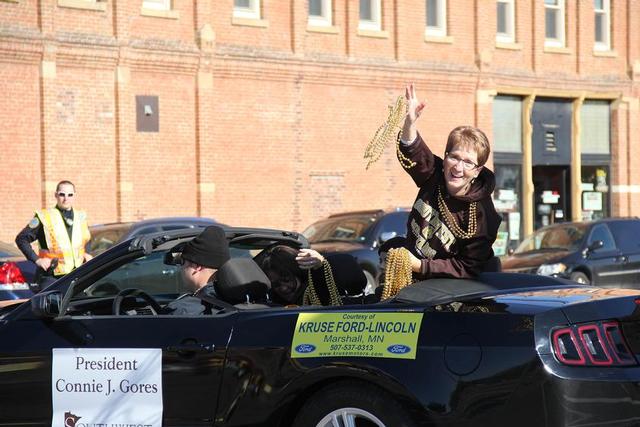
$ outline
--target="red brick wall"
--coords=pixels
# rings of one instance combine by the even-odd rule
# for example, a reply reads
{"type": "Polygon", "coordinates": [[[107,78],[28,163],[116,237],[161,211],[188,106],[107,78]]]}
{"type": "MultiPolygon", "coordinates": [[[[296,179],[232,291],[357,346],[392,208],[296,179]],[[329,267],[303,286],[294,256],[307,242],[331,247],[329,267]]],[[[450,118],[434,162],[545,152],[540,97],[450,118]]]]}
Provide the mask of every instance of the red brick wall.
{"type": "Polygon", "coordinates": [[[638,138],[638,87],[640,51],[640,3],[613,2],[613,53],[607,57],[593,54],[593,10],[590,2],[567,1],[567,51],[562,53],[544,52],[544,3],[517,1],[517,45],[509,49],[495,47],[495,5],[494,1],[448,2],[448,38],[442,43],[425,40],[425,2],[421,0],[383,0],[383,33],[376,37],[358,34],[358,5],[356,1],[334,0],[332,33],[307,29],[307,1],[262,1],[262,20],[252,25],[233,18],[233,0],[211,2],[173,1],[177,19],[141,16],[141,1],[107,1],[105,12],[57,7],[57,1],[20,0],[16,3],[0,2],[0,112],[3,117],[0,145],[5,166],[0,173],[11,200],[0,207],[0,240],[11,241],[35,209],[54,203],[51,186],[63,178],[77,183],[78,205],[87,209],[91,223],[175,215],[208,215],[228,224],[292,228],[300,231],[317,218],[342,210],[412,205],[416,188],[394,158],[392,145],[372,168],[365,170],[364,149],[407,82],[415,82],[420,96],[429,102],[418,128],[436,153],[442,153],[449,130],[460,124],[478,124],[490,137],[492,128],[491,94],[507,88],[526,93],[547,90],[603,94],[618,99],[612,119],[612,183],[625,191],[613,194],[614,214],[640,214],[640,170],[628,167],[640,161],[638,138]],[[157,134],[136,132],[135,95],[151,95],[159,97],[160,130],[157,134]],[[207,44],[206,36],[212,29],[213,39],[207,44]]]}

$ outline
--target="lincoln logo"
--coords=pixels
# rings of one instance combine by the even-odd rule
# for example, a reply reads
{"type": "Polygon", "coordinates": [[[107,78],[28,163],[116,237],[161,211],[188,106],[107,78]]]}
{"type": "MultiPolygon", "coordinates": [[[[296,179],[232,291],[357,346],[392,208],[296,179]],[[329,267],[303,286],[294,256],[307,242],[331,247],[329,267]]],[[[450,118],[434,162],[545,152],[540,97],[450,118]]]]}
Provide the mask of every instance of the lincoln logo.
{"type": "Polygon", "coordinates": [[[81,417],[79,417],[69,412],[65,412],[64,419],[64,427],[75,427],[77,422],[81,417]]]}

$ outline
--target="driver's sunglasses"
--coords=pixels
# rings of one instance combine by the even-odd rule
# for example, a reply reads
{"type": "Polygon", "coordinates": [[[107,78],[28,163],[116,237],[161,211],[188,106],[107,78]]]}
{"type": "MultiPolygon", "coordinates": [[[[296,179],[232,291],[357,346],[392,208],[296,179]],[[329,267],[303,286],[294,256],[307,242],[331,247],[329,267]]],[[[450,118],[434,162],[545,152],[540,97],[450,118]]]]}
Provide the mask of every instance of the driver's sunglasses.
{"type": "Polygon", "coordinates": [[[70,198],[74,196],[74,193],[70,193],[58,192],[57,195],[59,197],[63,197],[70,198]]]}

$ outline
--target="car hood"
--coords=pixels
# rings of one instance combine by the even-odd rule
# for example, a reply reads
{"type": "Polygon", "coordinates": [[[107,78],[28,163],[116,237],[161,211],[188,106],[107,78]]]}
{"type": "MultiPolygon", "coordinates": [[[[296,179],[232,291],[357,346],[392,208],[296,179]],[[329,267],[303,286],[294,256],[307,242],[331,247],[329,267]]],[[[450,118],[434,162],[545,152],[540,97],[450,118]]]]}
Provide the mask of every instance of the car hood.
{"type": "Polygon", "coordinates": [[[321,253],[350,252],[367,248],[364,244],[356,242],[338,241],[331,241],[329,242],[312,243],[311,248],[321,253]]]}
{"type": "Polygon", "coordinates": [[[534,251],[521,254],[512,255],[507,257],[502,260],[502,271],[515,271],[537,267],[543,264],[547,264],[557,262],[566,257],[570,253],[564,250],[560,250],[556,251],[534,251]]]}

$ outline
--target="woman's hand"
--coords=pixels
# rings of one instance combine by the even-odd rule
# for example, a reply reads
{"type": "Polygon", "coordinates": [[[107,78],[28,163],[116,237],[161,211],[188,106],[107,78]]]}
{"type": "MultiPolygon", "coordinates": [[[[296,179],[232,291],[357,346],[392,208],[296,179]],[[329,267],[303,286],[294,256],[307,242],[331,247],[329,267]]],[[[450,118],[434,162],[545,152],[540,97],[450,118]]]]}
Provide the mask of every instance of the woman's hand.
{"type": "Polygon", "coordinates": [[[416,273],[420,273],[422,264],[421,260],[419,259],[409,251],[412,272],[416,273]]]}
{"type": "Polygon", "coordinates": [[[418,100],[415,89],[414,84],[412,83],[405,87],[405,97],[407,105],[407,112],[403,128],[403,141],[411,142],[415,140],[417,136],[417,132],[414,124],[421,114],[426,105],[426,102],[418,100]]]}
{"type": "Polygon", "coordinates": [[[321,266],[325,259],[321,254],[316,251],[312,249],[301,249],[298,253],[296,260],[298,264],[301,269],[313,269],[317,268],[321,266]]]}

